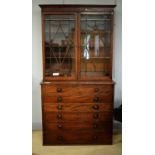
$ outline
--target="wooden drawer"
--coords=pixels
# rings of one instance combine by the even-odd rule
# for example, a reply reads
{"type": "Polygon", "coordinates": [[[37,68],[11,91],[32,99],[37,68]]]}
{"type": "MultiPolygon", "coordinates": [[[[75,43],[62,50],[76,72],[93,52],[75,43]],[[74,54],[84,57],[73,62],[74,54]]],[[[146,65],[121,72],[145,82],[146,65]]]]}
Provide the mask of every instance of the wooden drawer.
{"type": "Polygon", "coordinates": [[[42,99],[45,104],[45,102],[56,103],[92,103],[90,102],[99,103],[108,102],[112,103],[113,102],[113,98],[112,94],[110,95],[109,93],[106,97],[105,94],[101,94],[93,95],[85,96],[84,94],[82,95],[67,96],[63,96],[58,94],[54,96],[50,95],[52,96],[42,96],[42,99]]]}
{"type": "Polygon", "coordinates": [[[46,123],[45,121],[44,127],[44,131],[47,132],[47,131],[52,133],[55,132],[59,131],[61,133],[66,132],[70,132],[87,131],[101,131],[108,132],[112,130],[112,121],[106,122],[108,121],[102,121],[98,122],[84,122],[86,123],[80,122],[72,122],[74,123],[67,122],[60,122],[56,123],[50,122],[52,123],[46,123]]]}
{"type": "Polygon", "coordinates": [[[79,144],[111,144],[112,142],[112,134],[109,132],[93,132],[89,131],[87,132],[67,132],[63,133],[55,132],[53,134],[46,132],[44,132],[43,137],[43,144],[46,145],[51,145],[49,144],[55,145],[60,144],[58,145],[72,144],[70,145],[79,144]]]}
{"type": "Polygon", "coordinates": [[[108,111],[110,112],[98,113],[99,112],[90,113],[61,113],[63,112],[55,113],[43,113],[45,122],[85,122],[100,121],[111,121],[112,119],[112,111],[108,111]]]}
{"type": "Polygon", "coordinates": [[[57,111],[62,112],[94,112],[99,111],[97,112],[111,111],[113,107],[113,104],[111,103],[60,103],[62,104],[54,103],[43,103],[43,108],[44,112],[59,112],[57,111]]]}
{"type": "Polygon", "coordinates": [[[102,94],[103,96],[107,96],[112,95],[113,89],[113,85],[97,85],[93,84],[89,85],[85,84],[82,85],[78,84],[79,85],[75,84],[70,84],[66,85],[43,85],[42,88],[42,92],[43,96],[59,96],[57,95],[64,96],[68,96],[70,97],[75,95],[76,96],[90,96],[91,94],[95,95],[93,94],[102,94]]]}

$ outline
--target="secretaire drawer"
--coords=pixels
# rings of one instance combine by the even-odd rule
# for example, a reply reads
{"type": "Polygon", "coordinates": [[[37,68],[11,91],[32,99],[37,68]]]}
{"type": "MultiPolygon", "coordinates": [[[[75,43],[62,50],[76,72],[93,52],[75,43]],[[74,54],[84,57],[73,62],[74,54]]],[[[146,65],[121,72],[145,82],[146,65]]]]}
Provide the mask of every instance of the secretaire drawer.
{"type": "Polygon", "coordinates": [[[43,103],[43,108],[44,112],[59,112],[57,111],[62,112],[96,112],[96,111],[100,112],[111,111],[113,107],[113,104],[111,103],[63,103],[59,104],[57,103],[53,103],[47,102],[49,103],[43,103]]]}
{"type": "Polygon", "coordinates": [[[105,96],[112,95],[113,91],[113,85],[98,85],[92,84],[87,85],[87,84],[82,85],[78,85],[72,84],[74,85],[69,84],[67,85],[43,85],[42,88],[42,94],[46,96],[57,96],[57,94],[64,96],[68,96],[79,95],[79,96],[84,95],[99,94],[103,94],[105,96]]]}

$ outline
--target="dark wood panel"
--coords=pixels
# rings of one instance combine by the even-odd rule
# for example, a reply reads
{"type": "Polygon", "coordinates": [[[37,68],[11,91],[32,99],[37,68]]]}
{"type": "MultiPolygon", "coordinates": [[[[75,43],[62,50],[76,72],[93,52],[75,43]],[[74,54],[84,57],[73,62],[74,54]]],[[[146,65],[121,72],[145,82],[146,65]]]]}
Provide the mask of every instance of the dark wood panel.
{"type": "Polygon", "coordinates": [[[111,111],[113,108],[113,104],[111,103],[73,103],[75,104],[71,103],[43,103],[43,108],[44,112],[59,112],[57,111],[62,112],[97,112],[95,111],[100,112],[111,111]]]}
{"type": "Polygon", "coordinates": [[[72,145],[77,144],[112,144],[112,135],[111,133],[97,132],[93,132],[87,131],[89,132],[65,132],[61,134],[57,133],[52,133],[54,134],[48,133],[45,132],[43,136],[43,144],[46,145],[58,145],[56,144],[63,145],[68,144],[72,145]]]}
{"type": "Polygon", "coordinates": [[[55,122],[47,123],[45,122],[44,130],[45,132],[47,131],[52,133],[56,133],[58,130],[60,133],[67,132],[71,132],[88,131],[94,132],[97,131],[112,132],[112,121],[106,122],[108,121],[93,122],[94,121],[90,122],[84,122],[86,123],[81,122],[77,123],[78,122],[69,123],[71,122],[65,122],[53,123],[55,122]]]}
{"type": "Polygon", "coordinates": [[[112,111],[108,111],[110,112],[98,113],[99,112],[90,113],[59,113],[61,112],[57,113],[43,113],[45,122],[90,122],[95,121],[93,122],[98,121],[111,121],[112,119],[112,111]]]}
{"type": "Polygon", "coordinates": [[[113,8],[117,5],[38,5],[42,8],[42,12],[44,13],[48,12],[46,13],[52,12],[50,13],[55,12],[59,12],[63,11],[63,13],[68,12],[90,12],[88,11],[93,12],[91,11],[96,12],[109,12],[109,13],[113,11],[113,8]]]}

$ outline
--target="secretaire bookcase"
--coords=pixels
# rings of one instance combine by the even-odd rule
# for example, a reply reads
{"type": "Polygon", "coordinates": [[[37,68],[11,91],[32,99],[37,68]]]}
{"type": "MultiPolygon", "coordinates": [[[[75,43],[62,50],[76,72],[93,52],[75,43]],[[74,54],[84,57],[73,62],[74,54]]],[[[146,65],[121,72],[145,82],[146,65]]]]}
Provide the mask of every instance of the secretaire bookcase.
{"type": "Polygon", "coordinates": [[[42,102],[42,112],[43,134],[43,145],[68,145],[91,144],[112,144],[112,125],[113,115],[114,83],[112,80],[112,66],[113,44],[113,33],[114,5],[40,5],[42,14],[42,39],[43,73],[43,80],[41,84],[42,102]]]}

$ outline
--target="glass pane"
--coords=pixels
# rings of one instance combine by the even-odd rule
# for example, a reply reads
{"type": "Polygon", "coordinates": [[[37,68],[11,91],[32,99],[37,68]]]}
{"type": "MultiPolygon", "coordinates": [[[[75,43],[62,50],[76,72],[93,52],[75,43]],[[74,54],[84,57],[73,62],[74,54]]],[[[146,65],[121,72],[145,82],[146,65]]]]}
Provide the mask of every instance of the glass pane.
{"type": "Polygon", "coordinates": [[[70,77],[75,76],[75,54],[74,50],[75,24],[75,16],[73,15],[45,15],[45,76],[60,77],[70,77]]]}
{"type": "Polygon", "coordinates": [[[111,24],[111,15],[106,15],[100,14],[96,15],[91,14],[87,15],[81,15],[81,27],[80,25],[81,31],[81,76],[92,77],[96,77],[109,76],[110,72],[110,44],[111,24]]]}

